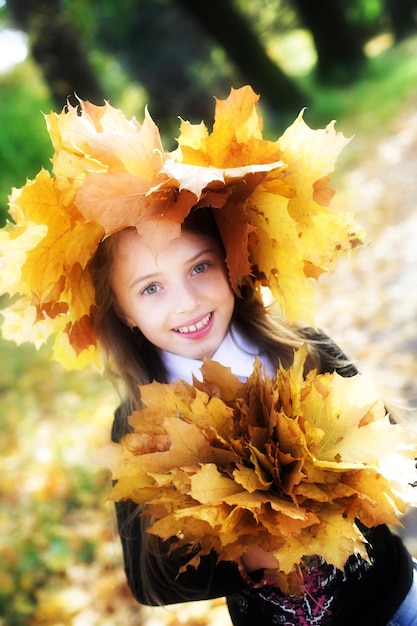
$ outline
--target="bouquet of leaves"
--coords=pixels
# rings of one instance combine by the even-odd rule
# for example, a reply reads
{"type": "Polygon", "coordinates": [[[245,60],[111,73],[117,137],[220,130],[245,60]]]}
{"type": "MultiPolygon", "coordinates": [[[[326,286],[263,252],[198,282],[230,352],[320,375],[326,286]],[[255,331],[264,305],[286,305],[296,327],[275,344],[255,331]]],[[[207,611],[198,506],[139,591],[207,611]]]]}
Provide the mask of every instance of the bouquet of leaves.
{"type": "Polygon", "coordinates": [[[315,370],[304,376],[305,350],[300,348],[290,369],[280,369],[275,379],[267,378],[258,360],[248,381],[243,384],[226,368],[213,361],[204,361],[201,381],[195,379],[193,386],[181,380],[171,384],[153,383],[140,388],[145,409],[133,413],[129,420],[134,431],[117,444],[111,444],[101,451],[99,463],[111,469],[115,484],[109,498],[116,501],[130,499],[137,503],[145,503],[154,520],[148,531],[165,541],[175,539],[173,545],[189,551],[190,559],[187,565],[198,566],[200,558],[214,549],[220,560],[237,560],[247,547],[255,544],[273,553],[279,565],[275,579],[282,589],[294,588],[300,564],[306,556],[318,555],[341,569],[350,555],[355,553],[367,558],[366,541],[355,520],[359,520],[367,527],[383,524],[397,524],[413,498],[415,442],[407,429],[391,422],[382,402],[366,376],[342,377],[336,373],[318,374],[315,370]]]}

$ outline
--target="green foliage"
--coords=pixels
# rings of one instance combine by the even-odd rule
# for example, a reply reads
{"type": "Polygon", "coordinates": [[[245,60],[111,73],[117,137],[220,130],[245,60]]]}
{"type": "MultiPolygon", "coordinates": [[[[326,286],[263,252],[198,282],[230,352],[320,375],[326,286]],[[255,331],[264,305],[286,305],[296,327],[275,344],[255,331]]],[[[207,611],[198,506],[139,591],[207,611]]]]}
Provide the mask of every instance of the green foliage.
{"type": "Polygon", "coordinates": [[[278,36],[300,26],[300,20],[290,0],[276,0],[272,2],[269,0],[257,0],[250,2],[246,0],[235,0],[235,5],[246,17],[261,39],[266,44],[278,36]]]}
{"type": "Polygon", "coordinates": [[[49,168],[49,161],[52,151],[50,143],[42,113],[48,113],[52,108],[48,92],[39,75],[37,68],[30,61],[26,61],[7,74],[0,76],[0,95],[1,99],[0,116],[0,226],[4,225],[6,219],[8,196],[12,187],[20,187],[25,183],[26,179],[34,177],[41,167],[49,168]]]}
{"type": "Polygon", "coordinates": [[[346,136],[356,136],[349,149],[342,154],[342,158],[360,159],[364,157],[363,146],[368,144],[368,136],[379,128],[385,133],[395,132],[399,112],[407,102],[412,102],[415,97],[417,80],[417,37],[410,38],[395,46],[385,48],[380,54],[370,57],[359,79],[352,85],[346,88],[323,87],[320,91],[316,91],[310,76],[301,78],[306,90],[310,91],[312,102],[305,115],[306,121],[314,127],[322,126],[333,119],[337,121],[337,128],[343,131],[346,136]]]}
{"type": "Polygon", "coordinates": [[[356,27],[361,34],[363,41],[381,32],[384,25],[384,19],[385,9],[383,0],[341,0],[346,12],[347,19],[356,27]]]}
{"type": "Polygon", "coordinates": [[[113,30],[112,34],[116,40],[121,40],[126,27],[126,22],[130,13],[137,3],[137,0],[118,0],[117,3],[112,0],[101,0],[100,3],[82,0],[63,0],[62,5],[64,9],[71,17],[71,19],[77,29],[90,44],[98,35],[100,27],[103,22],[112,24],[113,30]]]}
{"type": "MultiPolygon", "coordinates": [[[[263,42],[268,46],[278,37],[285,33],[303,27],[302,22],[299,17],[295,5],[289,0],[277,0],[273,3],[266,0],[256,0],[249,3],[245,0],[235,0],[236,5],[242,13],[246,15],[263,42]]],[[[386,20],[384,2],[383,0],[340,0],[348,21],[354,25],[363,41],[381,32],[385,25],[386,20]]]]}

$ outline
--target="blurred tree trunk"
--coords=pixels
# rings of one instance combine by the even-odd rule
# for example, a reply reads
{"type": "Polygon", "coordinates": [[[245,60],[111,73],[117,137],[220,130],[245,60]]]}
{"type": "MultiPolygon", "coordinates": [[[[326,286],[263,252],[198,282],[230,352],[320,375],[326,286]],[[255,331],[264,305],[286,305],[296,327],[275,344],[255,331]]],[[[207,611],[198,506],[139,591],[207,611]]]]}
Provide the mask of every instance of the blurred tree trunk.
{"type": "Polygon", "coordinates": [[[273,62],[244,18],[234,7],[231,0],[176,0],[186,11],[197,19],[209,35],[221,45],[239,70],[244,80],[251,84],[255,91],[261,94],[263,99],[277,112],[289,111],[293,112],[308,104],[306,96],[299,89],[293,81],[273,62]]]}
{"type": "Polygon", "coordinates": [[[394,36],[397,43],[416,31],[417,27],[416,14],[417,5],[416,0],[385,0],[385,7],[390,19],[394,36]]]}
{"type": "Polygon", "coordinates": [[[118,59],[122,67],[127,70],[133,82],[138,82],[146,91],[146,100],[151,114],[168,144],[170,149],[174,149],[177,143],[170,139],[178,134],[178,116],[196,124],[203,120],[210,124],[214,110],[213,94],[226,94],[230,89],[231,81],[228,76],[214,68],[212,79],[213,89],[208,92],[204,78],[196,71],[203,73],[208,64],[212,67],[211,56],[212,45],[204,30],[185,12],[176,3],[169,0],[130,0],[129,7],[125,1],[122,10],[115,6],[108,14],[100,10],[100,4],[94,9],[95,23],[97,27],[96,44],[118,59]]]}
{"type": "Polygon", "coordinates": [[[343,7],[338,0],[291,0],[306,28],[312,33],[318,58],[317,65],[317,75],[322,82],[341,84],[350,82],[355,79],[361,66],[365,59],[361,41],[357,32],[349,23],[346,18],[343,7]]]}
{"type": "Polygon", "coordinates": [[[29,37],[31,54],[40,67],[45,80],[58,107],[62,108],[69,99],[73,103],[77,102],[74,93],[79,97],[101,105],[105,97],[95,73],[90,65],[86,54],[77,32],[71,23],[68,16],[61,9],[59,0],[7,0],[7,6],[11,16],[17,27],[25,31],[29,37]]]}

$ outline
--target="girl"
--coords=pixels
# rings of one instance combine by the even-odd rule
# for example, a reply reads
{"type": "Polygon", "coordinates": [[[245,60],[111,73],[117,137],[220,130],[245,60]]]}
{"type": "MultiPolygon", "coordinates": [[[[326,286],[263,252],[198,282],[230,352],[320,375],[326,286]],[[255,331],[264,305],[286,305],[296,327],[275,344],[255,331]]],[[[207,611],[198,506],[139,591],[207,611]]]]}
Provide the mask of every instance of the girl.
{"type": "MultiPolygon", "coordinates": [[[[255,294],[251,278],[247,276],[238,296],[234,294],[228,281],[224,248],[209,208],[192,211],[182,224],[181,237],[172,241],[155,257],[135,229],[124,230],[103,242],[99,248],[92,267],[98,304],[97,335],[113,358],[113,362],[130,392],[129,400],[117,411],[112,434],[113,440],[118,442],[129,429],[127,418],[140,404],[137,385],[153,381],[170,382],[180,378],[191,382],[192,374],[197,375],[204,356],[219,361],[243,379],[250,374],[256,356],[260,357],[265,368],[272,375],[278,364],[289,365],[297,348],[307,340],[310,350],[309,366],[350,376],[357,372],[354,367],[328,338],[307,328],[299,329],[285,325],[267,311],[255,294]]],[[[319,559],[304,570],[305,595],[301,597],[284,595],[276,588],[263,582],[263,570],[276,567],[273,557],[260,549],[252,548],[242,555],[242,563],[216,562],[216,554],[204,558],[198,570],[189,567],[183,575],[177,576],[182,557],[145,532],[150,520],[131,502],[117,502],[116,508],[128,582],[134,596],[144,604],[164,604],[226,596],[232,622],[238,626],[255,624],[320,625],[417,625],[417,589],[413,581],[413,564],[400,539],[383,526],[365,531],[369,544],[370,563],[352,555],[342,573],[319,559]]]]}
{"type": "MultiPolygon", "coordinates": [[[[325,208],[333,195],[326,178],[346,140],[330,126],[322,131],[311,131],[300,116],[276,143],[264,140],[255,106],[258,98],[248,86],[217,102],[214,128],[211,135],[203,125],[182,124],[178,152],[164,153],[156,126],[147,114],[142,126],[107,104],[100,108],[81,101],[79,110],[70,106],[59,115],[46,116],[54,148],[53,175],[44,171],[11,196],[12,223],[1,234],[1,291],[13,295],[4,311],[3,335],[18,341],[30,339],[38,344],[55,335],[54,356],[66,364],[84,366],[97,356],[97,347],[104,348],[111,376],[122,381],[127,399],[117,411],[111,436],[117,443],[129,429],[128,415],[142,406],[138,386],[155,381],[170,382],[180,378],[190,381],[205,357],[221,362],[243,381],[250,375],[256,356],[271,377],[279,365],[290,366],[297,348],[307,343],[309,354],[305,368],[351,376],[357,371],[329,339],[311,328],[311,280],[331,268],[334,257],[355,247],[362,237],[349,216],[325,208]],[[260,288],[269,287],[280,308],[279,315],[264,306],[260,288]]],[[[232,621],[236,626],[281,624],[293,626],[417,626],[417,591],[413,563],[402,542],[384,526],[362,530],[368,541],[368,560],[351,555],[342,572],[317,557],[302,566],[304,595],[285,595],[263,575],[277,565],[273,555],[254,546],[244,551],[240,562],[219,561],[214,551],[202,558],[198,569],[188,568],[178,576],[179,567],[190,559],[145,532],[152,520],[128,500],[116,505],[128,581],[134,595],[141,603],[164,604],[226,596],[232,621]]]]}

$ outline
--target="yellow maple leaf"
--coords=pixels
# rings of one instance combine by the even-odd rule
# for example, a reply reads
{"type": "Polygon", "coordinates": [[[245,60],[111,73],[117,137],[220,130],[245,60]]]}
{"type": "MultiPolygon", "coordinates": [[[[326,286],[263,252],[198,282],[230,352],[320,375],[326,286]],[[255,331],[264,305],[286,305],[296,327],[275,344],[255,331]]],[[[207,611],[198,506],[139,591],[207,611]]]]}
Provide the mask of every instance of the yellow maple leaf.
{"type": "Polygon", "coordinates": [[[281,549],[275,551],[274,555],[279,563],[279,569],[287,575],[294,570],[294,565],[302,562],[304,557],[318,555],[324,558],[326,562],[334,565],[342,571],[348,556],[357,553],[367,559],[364,539],[361,533],[351,520],[344,517],[341,510],[334,506],[325,506],[320,513],[320,522],[300,531],[300,533],[290,533],[285,544],[281,549]]]}
{"type": "Polygon", "coordinates": [[[243,488],[231,478],[223,475],[219,472],[215,464],[211,463],[204,463],[197,473],[192,476],[191,481],[191,486],[190,495],[196,500],[202,504],[208,504],[215,505],[226,500],[228,496],[237,493],[242,492],[243,488]]]}
{"type": "Polygon", "coordinates": [[[182,121],[180,129],[181,133],[178,142],[183,162],[188,164],[209,166],[213,168],[233,168],[245,166],[252,164],[262,164],[280,161],[280,150],[276,143],[262,139],[262,120],[258,114],[255,106],[259,98],[248,85],[239,89],[232,89],[228,98],[224,100],[216,100],[216,112],[213,132],[209,134],[203,124],[195,125],[182,121]]]}
{"type": "Polygon", "coordinates": [[[217,396],[226,402],[234,400],[243,389],[243,385],[232,373],[231,368],[225,367],[219,363],[208,359],[204,359],[201,369],[203,377],[203,381],[201,382],[194,378],[194,386],[212,396],[217,396]]]}
{"type": "Polygon", "coordinates": [[[370,464],[386,456],[389,451],[399,443],[400,430],[393,429],[381,398],[378,398],[369,376],[363,375],[355,377],[347,387],[343,377],[335,373],[323,375],[314,381],[308,394],[301,403],[301,410],[309,416],[309,424],[323,433],[320,439],[315,442],[314,453],[318,460],[323,462],[322,467],[329,467],[331,462],[348,469],[349,465],[370,464]],[[372,446],[368,445],[372,440],[372,446]],[[370,416],[369,420],[363,421],[370,416]]]}
{"type": "MultiPolygon", "coordinates": [[[[0,232],[0,261],[1,265],[0,280],[0,287],[1,293],[14,293],[22,280],[21,269],[27,258],[27,252],[34,247],[44,238],[47,228],[45,225],[34,225],[28,230],[28,220],[22,219],[17,229],[9,223],[0,232]],[[7,255],[2,251],[7,245],[7,255]]],[[[20,287],[20,292],[30,292],[27,285],[26,288],[20,287]]]]}
{"type": "MultiPolygon", "coordinates": [[[[46,116],[48,128],[55,151],[53,162],[53,171],[58,182],[59,188],[64,195],[66,204],[72,202],[81,186],[85,183],[89,176],[94,176],[104,173],[126,172],[139,181],[148,181],[148,188],[159,183],[158,173],[164,160],[164,152],[157,127],[147,112],[142,125],[134,119],[127,120],[121,111],[106,103],[101,107],[80,100],[80,108],[69,105],[60,114],[52,113],[46,116]]],[[[98,206],[92,208],[88,218],[100,223],[98,206]]],[[[103,185],[106,177],[102,177],[103,185]]]]}
{"type": "Polygon", "coordinates": [[[65,332],[74,337],[71,359],[76,360],[77,344],[95,345],[95,339],[92,335],[90,324],[83,321],[89,316],[94,298],[91,281],[84,270],[86,265],[102,236],[102,229],[93,224],[74,224],[73,217],[63,212],[60,206],[59,193],[56,188],[55,180],[43,169],[34,180],[27,183],[25,187],[12,193],[10,203],[12,217],[19,219],[17,225],[2,232],[1,246],[7,253],[6,270],[9,265],[9,259],[16,261],[13,282],[7,270],[3,275],[1,283],[2,293],[7,292],[12,295],[19,294],[24,299],[11,305],[10,310],[5,311],[6,322],[3,335],[23,342],[30,336],[35,345],[44,342],[50,334],[65,332]],[[85,243],[76,253],[73,237],[74,229],[85,243]],[[21,317],[19,326],[26,331],[14,331],[11,321],[17,315],[21,317]],[[77,333],[81,340],[75,339],[77,333]]]}
{"type": "Polygon", "coordinates": [[[235,482],[243,486],[247,492],[252,493],[256,491],[267,491],[271,487],[272,479],[266,480],[263,473],[242,464],[238,463],[235,470],[233,472],[233,477],[235,482]]]}

